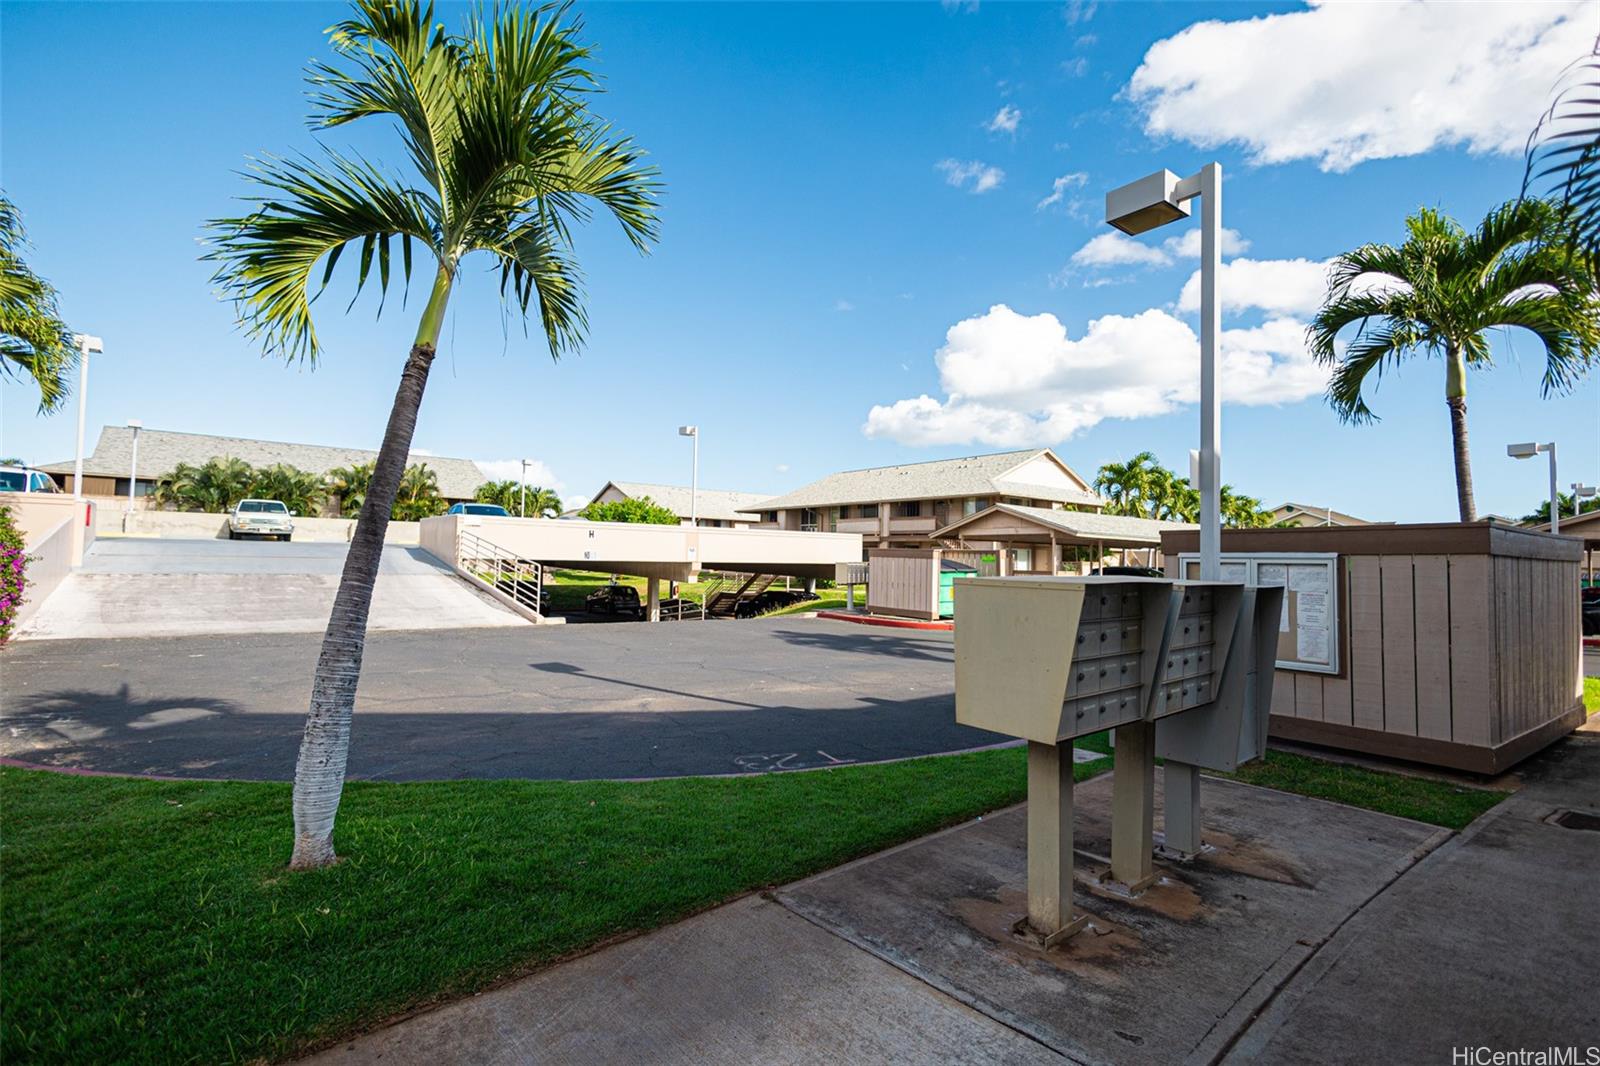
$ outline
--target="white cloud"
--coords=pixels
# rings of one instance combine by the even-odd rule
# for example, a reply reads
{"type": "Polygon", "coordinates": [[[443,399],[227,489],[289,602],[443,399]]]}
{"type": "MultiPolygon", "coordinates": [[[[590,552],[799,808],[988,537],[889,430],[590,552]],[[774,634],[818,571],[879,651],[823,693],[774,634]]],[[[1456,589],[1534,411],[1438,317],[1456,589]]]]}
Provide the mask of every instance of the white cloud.
{"type": "Polygon", "coordinates": [[[775,466],[775,471],[781,474],[789,472],[790,468],[790,465],[786,463],[780,463],[775,466]]]}
{"type": "Polygon", "coordinates": [[[1085,57],[1078,57],[1062,61],[1059,65],[1061,72],[1071,77],[1082,77],[1087,74],[1089,67],[1089,60],[1085,57]]]}
{"type": "MultiPolygon", "coordinates": [[[[1253,308],[1272,314],[1310,315],[1320,307],[1326,294],[1329,263],[1301,258],[1282,260],[1255,260],[1243,258],[1223,263],[1218,280],[1224,313],[1234,313],[1253,308]]],[[[1184,285],[1178,300],[1178,310],[1187,312],[1198,311],[1200,303],[1200,273],[1196,270],[1184,285]]]]}
{"type": "Polygon", "coordinates": [[[843,299],[839,299],[835,301],[834,308],[835,312],[850,312],[855,310],[855,305],[850,301],[843,299]]]}
{"type": "Polygon", "coordinates": [[[1091,21],[1097,10],[1098,4],[1097,0],[1068,0],[1062,12],[1064,21],[1070,25],[1091,21]]]}
{"type": "Polygon", "coordinates": [[[986,129],[991,132],[1002,132],[1013,135],[1017,132],[1022,115],[1020,109],[1011,105],[1003,105],[985,125],[986,129]]]}
{"type": "Polygon", "coordinates": [[[936,169],[944,173],[947,184],[957,188],[967,188],[972,194],[980,194],[998,187],[1003,181],[1005,176],[1004,171],[997,167],[985,164],[980,161],[960,161],[948,157],[936,164],[936,169]]]}
{"type": "MultiPolygon", "coordinates": [[[[1201,244],[1202,236],[1200,227],[1194,227],[1187,230],[1180,235],[1166,239],[1163,243],[1163,247],[1174,256],[1181,258],[1199,258],[1201,254],[1201,244]]],[[[1243,237],[1235,230],[1223,226],[1221,233],[1221,251],[1224,256],[1238,255],[1248,250],[1251,242],[1243,237]]]]}
{"type": "MultiPolygon", "coordinates": [[[[505,480],[518,481],[522,476],[522,467],[520,459],[504,459],[500,460],[477,460],[476,465],[483,470],[489,480],[505,480]]],[[[561,492],[565,485],[543,461],[532,460],[527,465],[527,483],[531,486],[538,486],[561,492]]]]}
{"type": "Polygon", "coordinates": [[[1072,254],[1071,263],[1080,267],[1135,266],[1167,266],[1172,262],[1170,254],[1161,248],[1145,244],[1114,230],[1099,234],[1072,254]]]}
{"type": "Polygon", "coordinates": [[[1054,179],[1050,194],[1036,204],[1036,210],[1042,210],[1052,206],[1066,202],[1070,189],[1085,187],[1089,176],[1084,172],[1072,172],[1054,179]]]}
{"type": "MultiPolygon", "coordinates": [[[[952,325],[935,358],[945,399],[922,395],[871,408],[863,429],[868,437],[885,437],[908,445],[967,444],[1013,447],[1062,441],[1109,418],[1131,419],[1166,414],[1198,399],[1198,340],[1191,326],[1165,311],[1153,308],[1132,316],[1109,315],[1090,321],[1082,337],[1073,339],[1054,314],[1024,315],[998,304],[984,314],[952,325]]],[[[1221,376],[1226,403],[1253,405],[1296,402],[1322,391],[1327,374],[1312,362],[1304,344],[1304,322],[1277,317],[1256,328],[1223,331],[1221,376]]]]}
{"type": "Polygon", "coordinates": [[[1592,47],[1600,0],[1571,3],[1448,3],[1426,0],[1397,3],[1329,3],[1313,0],[1308,10],[1243,19],[1201,21],[1151,46],[1127,87],[1127,95],[1145,110],[1145,132],[1178,138],[1205,148],[1232,142],[1244,145],[1255,163],[1315,160],[1324,171],[1344,171],[1364,161],[1421,154],[1437,148],[1462,146],[1475,153],[1519,153],[1534,119],[1546,107],[1556,73],[1592,47]]]}

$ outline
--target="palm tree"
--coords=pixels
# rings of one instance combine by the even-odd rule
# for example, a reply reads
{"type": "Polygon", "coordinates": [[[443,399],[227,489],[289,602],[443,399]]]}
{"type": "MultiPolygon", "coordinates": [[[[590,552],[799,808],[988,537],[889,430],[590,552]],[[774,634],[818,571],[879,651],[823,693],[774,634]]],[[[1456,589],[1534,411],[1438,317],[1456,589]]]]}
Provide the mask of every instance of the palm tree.
{"type": "Polygon", "coordinates": [[[562,502],[556,491],[536,486],[531,486],[527,489],[526,504],[526,511],[528,515],[541,518],[559,516],[563,510],[562,502]]]}
{"type": "Polygon", "coordinates": [[[1125,516],[1150,517],[1153,495],[1158,489],[1161,474],[1170,473],[1163,468],[1153,453],[1144,450],[1124,463],[1111,462],[1101,467],[1093,484],[1094,489],[1107,500],[1106,513],[1125,516]]]}
{"type": "Polygon", "coordinates": [[[272,355],[314,361],[321,353],[310,310],[343,251],[359,244],[358,294],[373,272],[386,292],[398,243],[401,270],[409,282],[414,246],[433,255],[433,277],[351,542],[315,672],[294,787],[295,869],[333,863],[332,829],[342,791],[351,723],[374,579],[447,305],[465,257],[479,251],[498,266],[501,290],[525,316],[534,306],[552,357],[580,346],[586,326],[579,272],[573,256],[572,230],[598,204],[614,217],[635,247],[645,252],[656,233],[654,170],[642,165],[642,153],[589,110],[600,85],[587,68],[590,54],[566,8],[485,7],[469,15],[463,33],[449,34],[420,0],[357,0],[353,15],[328,31],[340,63],[315,63],[310,74],[317,124],[326,129],[375,115],[393,119],[414,172],[399,180],[363,159],[326,150],[323,160],[269,158],[256,163],[250,176],[260,191],[250,214],[213,221],[216,280],[236,303],[242,324],[272,355]]]}
{"type": "Polygon", "coordinates": [[[251,495],[256,473],[247,462],[233,457],[214,457],[199,466],[180,463],[171,472],[158,478],[153,494],[158,506],[171,506],[178,510],[220,513],[229,511],[241,500],[251,495]]]}
{"type": "Polygon", "coordinates": [[[414,521],[444,513],[448,506],[440,495],[436,473],[423,463],[407,467],[402,476],[396,499],[391,510],[391,518],[395,520],[414,521]]]}
{"type": "Polygon", "coordinates": [[[1417,353],[1442,358],[1445,365],[1445,396],[1451,415],[1458,505],[1462,522],[1476,521],[1466,419],[1466,370],[1491,364],[1486,330],[1519,327],[1532,333],[1544,350],[1543,395],[1567,391],[1590,366],[1600,345],[1600,307],[1593,270],[1568,244],[1546,240],[1559,223],[1560,211],[1542,200],[1513,201],[1493,210],[1473,233],[1441,213],[1426,208],[1407,219],[1407,238],[1402,245],[1369,244],[1338,257],[1331,268],[1328,297],[1307,331],[1313,357],[1334,371],[1327,391],[1330,404],[1346,422],[1363,423],[1376,419],[1361,393],[1368,380],[1417,353]],[[1357,329],[1341,352],[1336,339],[1350,325],[1357,329]]]}
{"type": "Polygon", "coordinates": [[[324,476],[328,494],[337,498],[340,515],[347,518],[355,518],[359,515],[372,479],[374,467],[372,463],[367,463],[332,469],[324,476]]]}
{"type": "Polygon", "coordinates": [[[322,477],[287,464],[278,463],[255,471],[248,490],[249,495],[256,498],[280,500],[292,511],[300,515],[315,515],[328,493],[322,477]]]}
{"type": "Polygon", "coordinates": [[[24,377],[34,381],[40,392],[39,412],[46,413],[59,409],[67,397],[71,371],[76,368],[79,355],[73,335],[59,314],[57,293],[49,283],[32,272],[21,256],[28,243],[20,216],[12,202],[0,194],[0,371],[8,378],[24,377]]]}

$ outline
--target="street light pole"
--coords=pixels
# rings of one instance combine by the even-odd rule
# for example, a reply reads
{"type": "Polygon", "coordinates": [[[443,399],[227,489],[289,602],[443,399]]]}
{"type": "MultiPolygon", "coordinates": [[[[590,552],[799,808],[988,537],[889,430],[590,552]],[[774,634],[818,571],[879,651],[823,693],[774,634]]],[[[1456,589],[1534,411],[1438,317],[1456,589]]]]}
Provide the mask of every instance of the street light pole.
{"type": "Polygon", "coordinates": [[[691,526],[698,526],[697,512],[698,456],[698,427],[691,425],[679,426],[679,435],[692,438],[693,444],[691,490],[691,526]]]}
{"type": "Polygon", "coordinates": [[[1528,442],[1508,445],[1506,450],[1509,457],[1520,459],[1532,458],[1542,452],[1549,454],[1549,484],[1550,530],[1552,534],[1559,534],[1559,500],[1556,446],[1555,442],[1542,443],[1528,442]]]}
{"type": "Polygon", "coordinates": [[[526,471],[528,462],[525,458],[521,460],[521,476],[519,484],[519,517],[526,518],[526,471]]]}
{"type": "Polygon", "coordinates": [[[74,499],[83,499],[83,464],[85,440],[87,391],[90,353],[103,353],[103,342],[100,338],[78,333],[74,338],[80,352],[80,373],[79,377],[77,430],[73,485],[74,499]]]}
{"type": "MultiPolygon", "coordinates": [[[[1213,161],[1185,179],[1166,169],[1108,192],[1106,199],[1106,221],[1126,234],[1137,235],[1191,215],[1190,200],[1201,199],[1200,444],[1196,471],[1200,498],[1200,580],[1221,580],[1221,411],[1219,374],[1221,317],[1220,293],[1222,186],[1222,167],[1213,161]]],[[[1168,759],[1164,765],[1166,850],[1186,858],[1202,851],[1200,776],[1196,766],[1168,759]]],[[[1153,774],[1153,746],[1131,731],[1128,755],[1148,760],[1153,774]]],[[[1118,727],[1119,765],[1123,760],[1121,748],[1124,728],[1118,727]]],[[[1123,803],[1141,803],[1141,796],[1123,803]]]]}
{"type": "Polygon", "coordinates": [[[139,438],[142,425],[141,420],[131,419],[126,423],[133,431],[130,466],[130,474],[128,496],[127,514],[131,517],[135,509],[135,501],[138,465],[137,464],[139,438]]]}

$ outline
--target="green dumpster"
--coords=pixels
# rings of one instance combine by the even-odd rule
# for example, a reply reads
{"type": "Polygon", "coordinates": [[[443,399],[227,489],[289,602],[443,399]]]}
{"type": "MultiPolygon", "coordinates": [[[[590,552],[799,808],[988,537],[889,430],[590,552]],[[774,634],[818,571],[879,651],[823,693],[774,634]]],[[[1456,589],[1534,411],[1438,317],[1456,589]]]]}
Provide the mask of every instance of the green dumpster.
{"type": "Polygon", "coordinates": [[[954,601],[954,583],[957,578],[974,576],[978,573],[977,568],[967,564],[950,560],[941,560],[941,570],[939,576],[939,613],[941,618],[953,618],[955,612],[954,601]]]}

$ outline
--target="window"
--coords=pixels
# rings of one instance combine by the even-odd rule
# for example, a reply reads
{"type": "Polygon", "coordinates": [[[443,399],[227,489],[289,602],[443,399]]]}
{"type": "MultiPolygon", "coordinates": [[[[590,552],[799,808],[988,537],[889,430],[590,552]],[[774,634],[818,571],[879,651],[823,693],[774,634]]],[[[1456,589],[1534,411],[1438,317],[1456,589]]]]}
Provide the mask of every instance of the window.
{"type": "Polygon", "coordinates": [[[921,506],[921,501],[901,501],[894,505],[894,517],[913,518],[920,516],[921,506]]]}
{"type": "Polygon", "coordinates": [[[879,512],[879,507],[877,503],[871,504],[862,504],[859,509],[861,518],[877,519],[879,512]]]}
{"type": "Polygon", "coordinates": [[[762,521],[769,523],[778,523],[778,512],[774,510],[762,512],[762,521]]]}
{"type": "Polygon", "coordinates": [[[1032,570],[1032,549],[1018,548],[1013,550],[1013,570],[1017,572],[1027,572],[1032,570]]]}
{"type": "Polygon", "coordinates": [[[962,516],[969,516],[977,513],[980,508],[980,502],[978,498],[973,497],[963,500],[962,507],[962,516]]]}

